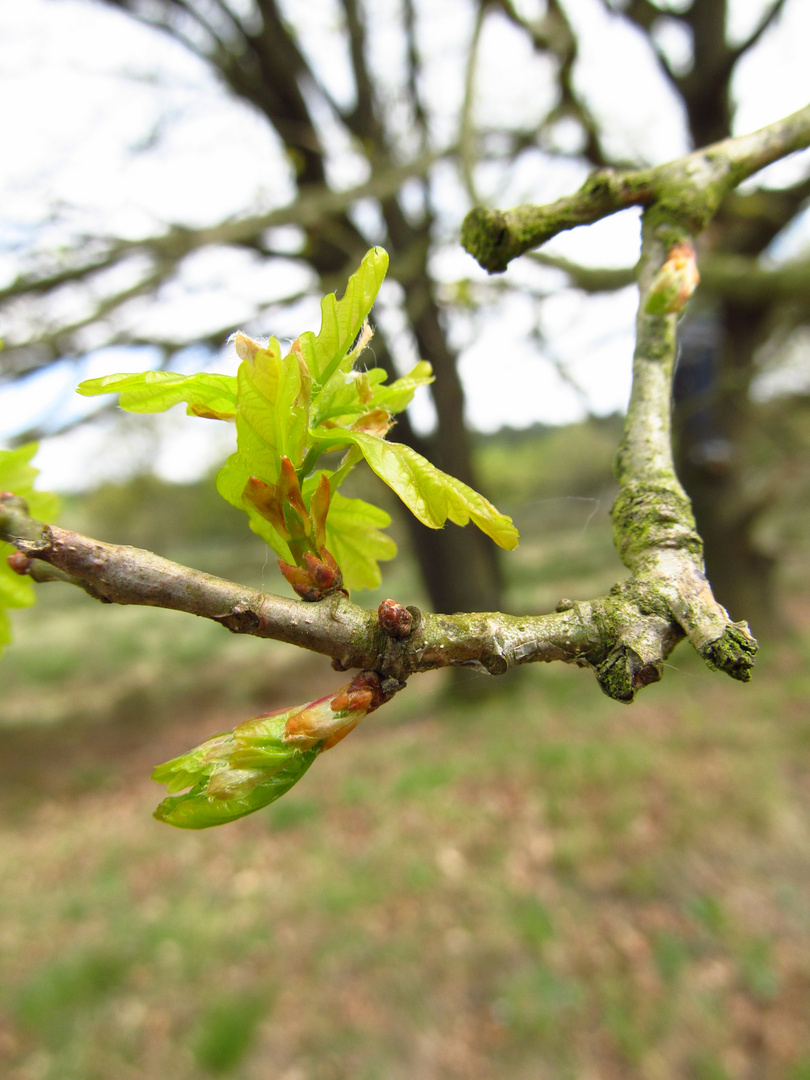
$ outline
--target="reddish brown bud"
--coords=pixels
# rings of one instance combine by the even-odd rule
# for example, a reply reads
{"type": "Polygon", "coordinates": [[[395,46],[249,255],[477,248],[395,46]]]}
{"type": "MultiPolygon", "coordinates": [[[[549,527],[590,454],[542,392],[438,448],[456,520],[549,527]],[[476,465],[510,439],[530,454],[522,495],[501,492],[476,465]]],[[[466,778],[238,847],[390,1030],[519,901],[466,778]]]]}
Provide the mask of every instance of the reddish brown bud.
{"type": "Polygon", "coordinates": [[[6,558],[11,569],[16,573],[20,575],[26,575],[29,571],[33,560],[22,552],[18,551],[14,551],[6,558]]]}
{"type": "Polygon", "coordinates": [[[303,535],[308,535],[310,531],[310,522],[308,513],[302,497],[297,474],[291,460],[285,456],[281,456],[281,469],[279,483],[285,501],[294,509],[301,519],[303,528],[303,535]]]}
{"type": "Polygon", "coordinates": [[[331,709],[335,712],[343,712],[360,710],[369,711],[374,699],[373,691],[369,689],[348,690],[348,689],[337,694],[330,702],[331,709]]]}
{"type": "Polygon", "coordinates": [[[381,696],[381,685],[379,676],[374,671],[362,671],[331,700],[330,707],[335,711],[342,711],[361,707],[371,711],[377,708],[382,703],[381,696]],[[352,703],[368,701],[368,706],[352,703]]]}
{"type": "Polygon", "coordinates": [[[309,602],[317,602],[338,591],[342,590],[343,582],[341,573],[334,559],[328,552],[323,551],[329,562],[323,561],[310,552],[305,552],[303,558],[305,566],[293,566],[280,559],[278,565],[283,575],[300,597],[309,602]]]}
{"type": "Polygon", "coordinates": [[[261,515],[272,524],[273,528],[285,539],[290,539],[290,534],[284,517],[281,488],[274,484],[269,484],[255,476],[250,476],[243,491],[243,499],[252,504],[261,515]]]}
{"type": "Polygon", "coordinates": [[[397,639],[405,638],[410,634],[412,625],[412,613],[392,599],[383,599],[378,608],[378,617],[381,628],[390,636],[397,639]]]}
{"type": "Polygon", "coordinates": [[[332,588],[335,584],[337,575],[334,569],[312,553],[306,552],[304,555],[304,561],[312,584],[317,588],[321,590],[327,590],[332,588]]]}

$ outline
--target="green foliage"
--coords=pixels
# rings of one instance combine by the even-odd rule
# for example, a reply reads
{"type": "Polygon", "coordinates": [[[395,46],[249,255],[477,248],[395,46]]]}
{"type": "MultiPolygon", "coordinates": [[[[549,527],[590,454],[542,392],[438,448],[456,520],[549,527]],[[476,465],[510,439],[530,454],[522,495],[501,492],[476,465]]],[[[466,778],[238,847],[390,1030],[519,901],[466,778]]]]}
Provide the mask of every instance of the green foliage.
{"type": "Polygon", "coordinates": [[[217,476],[217,490],[228,502],[247,513],[251,527],[276,551],[284,574],[298,593],[311,601],[341,587],[374,588],[382,581],[378,562],[394,557],[396,545],[381,531],[391,523],[387,513],[363,500],[343,498],[337,491],[354,466],[364,459],[425,525],[439,529],[449,520],[462,526],[471,520],[505,549],[516,547],[518,535],[510,520],[469,487],[439,471],[410,448],[384,440],[396,414],[407,408],[417,388],[432,381],[430,364],[421,360],[408,375],[387,386],[383,369],[359,370],[356,366],[372,335],[367,319],[386,272],[389,258],[383,248],[369,250],[339,301],[332,293],[322,300],[320,332],[302,334],[284,356],[275,337],[263,345],[236,333],[234,344],[241,361],[236,377],[203,374],[186,377],[166,372],[111,376],[82,383],[78,391],[85,395],[119,392],[121,408],[136,412],[158,412],[184,401],[191,415],[235,421],[237,448],[217,476]],[[344,451],[342,460],[325,467],[321,459],[336,449],[344,451]]]}
{"type": "Polygon", "coordinates": [[[379,587],[381,582],[378,563],[393,558],[397,550],[395,542],[381,531],[390,525],[391,519],[387,512],[358,498],[347,498],[337,491],[332,498],[326,524],[327,547],[333,554],[343,573],[344,580],[359,588],[371,589],[379,587]]]}
{"type": "Polygon", "coordinates": [[[448,519],[458,525],[465,525],[471,520],[502,547],[510,550],[517,546],[518,534],[510,518],[500,513],[482,496],[466,485],[442,472],[411,448],[403,444],[390,443],[379,437],[359,431],[318,429],[313,433],[316,439],[326,446],[350,443],[357,447],[375,473],[390,487],[421,522],[431,528],[441,528],[448,519]]]}
{"type": "Polygon", "coordinates": [[[192,376],[184,376],[162,370],[135,374],[118,374],[86,381],[78,387],[78,393],[87,396],[116,392],[120,394],[119,403],[124,410],[137,413],[155,413],[164,411],[181,402],[187,402],[187,414],[216,419],[233,419],[236,413],[237,400],[236,379],[231,376],[200,373],[192,376]]]}
{"type": "MultiPolygon", "coordinates": [[[[29,443],[14,450],[0,450],[0,491],[10,491],[26,501],[33,516],[41,521],[51,522],[58,512],[59,500],[54,494],[34,491],[34,484],[38,471],[30,463],[37,450],[37,443],[29,443]]],[[[11,640],[10,622],[5,609],[26,607],[34,603],[35,594],[32,582],[14,571],[8,563],[8,557],[14,550],[11,545],[0,542],[0,652],[11,640]]]]}

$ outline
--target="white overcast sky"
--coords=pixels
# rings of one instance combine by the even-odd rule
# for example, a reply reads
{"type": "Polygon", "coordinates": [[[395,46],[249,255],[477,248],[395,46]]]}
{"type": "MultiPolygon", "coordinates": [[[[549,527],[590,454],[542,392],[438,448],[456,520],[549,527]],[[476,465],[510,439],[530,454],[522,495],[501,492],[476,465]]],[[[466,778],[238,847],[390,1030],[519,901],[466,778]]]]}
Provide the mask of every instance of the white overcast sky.
{"type": "MultiPolygon", "coordinates": [[[[18,249],[59,243],[59,228],[46,222],[52,207],[71,207],[74,226],[136,237],[173,220],[199,226],[236,211],[284,205],[293,192],[267,124],[246,107],[229,101],[203,63],[165,37],[104,6],[79,0],[0,0],[0,146],[0,282],[14,277],[18,249]]],[[[482,430],[576,419],[584,412],[581,400],[541,355],[531,335],[538,318],[532,304],[518,296],[504,302],[474,337],[464,322],[452,326],[473,425],[482,430]]],[[[683,117],[659,79],[642,38],[604,15],[598,0],[565,0],[572,20],[581,33],[579,83],[590,95],[615,147],[655,163],[686,150],[683,117]]],[[[210,438],[222,426],[192,421],[177,410],[163,418],[157,442],[151,425],[142,437],[113,435],[110,425],[84,427],[44,444],[38,459],[46,486],[68,488],[125,472],[142,457],[170,479],[188,479],[221,458],[230,445],[210,438]]],[[[629,386],[634,296],[630,290],[588,302],[570,289],[544,303],[541,326],[555,356],[587,390],[590,409],[604,413],[625,407],[629,386]]],[[[189,264],[162,304],[142,303],[130,311],[141,332],[166,325],[194,327],[199,332],[248,317],[256,301],[293,292],[309,283],[306,270],[257,268],[238,252],[204,252],[189,264]]],[[[736,131],[751,130],[805,105],[810,95],[807,48],[810,37],[810,1],[788,0],[784,13],[738,72],[736,131]]],[[[490,125],[511,112],[532,78],[532,92],[543,94],[544,72],[528,52],[522,66],[498,38],[509,30],[496,20],[490,24],[481,69],[477,118],[490,125]]],[[[46,417],[66,418],[88,407],[73,394],[77,372],[56,368],[32,390],[13,387],[0,392],[0,439],[46,417]]],[[[465,26],[469,5],[456,0],[424,0],[434,61],[429,68],[431,98],[447,100],[448,126],[464,77],[449,43],[465,26]]],[[[554,240],[552,249],[590,264],[631,265],[637,256],[638,216],[632,211],[554,240]]],[[[530,163],[510,179],[503,201],[546,201],[577,187],[583,177],[572,167],[532,172],[530,163]]],[[[82,378],[149,366],[149,353],[93,348],[91,339],[82,378]]],[[[486,277],[460,249],[442,249],[434,267],[440,280],[486,277]]],[[[332,21],[330,0],[306,0],[315,53],[329,50],[332,21]]],[[[282,338],[317,326],[317,307],[305,304],[279,315],[279,324],[261,328],[282,338]]],[[[741,39],[770,4],[762,0],[735,0],[731,31],[741,39]]],[[[457,228],[464,211],[455,177],[446,179],[447,229],[457,228]]],[[[363,179],[362,166],[349,154],[332,179],[348,186],[363,179]]],[[[807,168],[806,158],[785,163],[771,181],[791,179],[807,168]]],[[[803,231],[784,240],[776,256],[789,257],[805,242],[803,231]]],[[[663,43],[676,63],[685,45],[672,33],[663,43]]],[[[338,95],[345,75],[337,57],[329,76],[338,95]]],[[[396,319],[389,296],[383,294],[379,318],[396,319]]],[[[385,23],[376,27],[385,61],[385,23]]],[[[200,359],[191,352],[184,358],[189,370],[200,359]]],[[[424,403],[415,421],[430,423],[424,403]]],[[[220,370],[234,370],[224,351],[220,370]]]]}

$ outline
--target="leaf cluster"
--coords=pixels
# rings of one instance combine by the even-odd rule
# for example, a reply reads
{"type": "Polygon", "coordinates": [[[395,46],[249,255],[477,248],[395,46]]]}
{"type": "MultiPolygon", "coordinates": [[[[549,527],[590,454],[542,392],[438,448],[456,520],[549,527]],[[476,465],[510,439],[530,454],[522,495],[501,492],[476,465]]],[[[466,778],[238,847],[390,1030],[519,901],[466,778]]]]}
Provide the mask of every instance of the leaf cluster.
{"type": "Polygon", "coordinates": [[[388,255],[376,247],[367,253],[339,301],[333,293],[322,299],[320,331],[302,333],[285,355],[275,337],[263,345],[238,332],[233,340],[240,363],[236,376],[201,374],[187,376],[166,372],[114,375],[81,383],[78,392],[86,396],[118,392],[120,407],[133,412],[159,412],[183,402],[192,416],[235,422],[237,448],[216,477],[218,492],[229,502],[247,513],[251,527],[276,551],[283,573],[302,597],[313,601],[338,588],[373,588],[381,584],[379,562],[395,555],[395,543],[381,531],[391,523],[387,512],[361,499],[344,497],[339,489],[350,472],[362,459],[396,493],[414,515],[428,527],[440,528],[449,520],[461,526],[472,521],[504,549],[516,547],[518,535],[510,519],[466,485],[437,469],[410,447],[386,439],[395,415],[406,409],[417,389],[433,380],[430,364],[420,360],[409,374],[388,385],[386,372],[378,367],[364,368],[361,357],[373,335],[367,319],[387,270],[388,255]]]}

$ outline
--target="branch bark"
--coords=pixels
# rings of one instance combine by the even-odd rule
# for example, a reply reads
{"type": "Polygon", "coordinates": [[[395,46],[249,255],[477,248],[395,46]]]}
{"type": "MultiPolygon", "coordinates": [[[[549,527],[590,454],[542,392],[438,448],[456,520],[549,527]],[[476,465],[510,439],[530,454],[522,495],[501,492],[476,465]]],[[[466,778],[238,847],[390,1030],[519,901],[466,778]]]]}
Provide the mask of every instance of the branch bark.
{"type": "MultiPolygon", "coordinates": [[[[661,678],[664,660],[684,635],[684,628],[673,616],[665,596],[679,591],[666,560],[638,554],[639,575],[615,586],[608,595],[580,603],[562,599],[554,613],[536,616],[515,616],[499,613],[432,614],[409,608],[413,618],[407,637],[393,636],[382,626],[377,612],[365,610],[340,594],[312,604],[255,590],[170,561],[142,549],[109,544],[31,519],[24,501],[7,493],[0,495],[0,538],[17,548],[10,558],[13,568],[39,582],[59,581],[75,584],[100,602],[168,608],[211,619],[232,632],[283,641],[330,657],[338,671],[359,668],[404,682],[415,673],[450,666],[469,666],[496,676],[524,663],[557,660],[593,668],[603,690],[618,701],[631,702],[638,689],[661,678]]],[[[735,638],[744,637],[747,646],[731,662],[728,658],[729,620],[713,612],[714,620],[696,618],[689,635],[707,663],[745,681],[749,678],[757,644],[738,626],[735,638]]],[[[651,534],[654,544],[669,542],[669,536],[651,534]]],[[[691,575],[689,584],[692,589],[700,575],[691,575]]]]}
{"type": "Polygon", "coordinates": [[[543,244],[565,230],[596,221],[631,206],[656,207],[679,223],[676,230],[696,233],[702,230],[715,214],[723,198],[749,176],[786,155],[810,145],[810,105],[791,115],[748,135],[727,139],[655,168],[620,171],[605,169],[592,174],[578,192],[545,206],[522,205],[506,211],[475,207],[464,220],[461,237],[463,246],[490,273],[504,272],[511,260],[543,244]]]}

